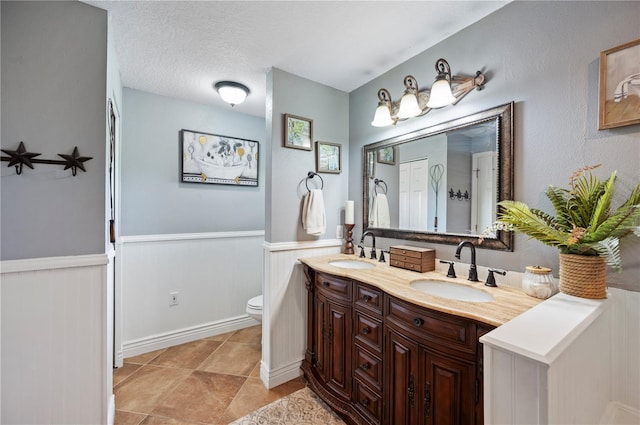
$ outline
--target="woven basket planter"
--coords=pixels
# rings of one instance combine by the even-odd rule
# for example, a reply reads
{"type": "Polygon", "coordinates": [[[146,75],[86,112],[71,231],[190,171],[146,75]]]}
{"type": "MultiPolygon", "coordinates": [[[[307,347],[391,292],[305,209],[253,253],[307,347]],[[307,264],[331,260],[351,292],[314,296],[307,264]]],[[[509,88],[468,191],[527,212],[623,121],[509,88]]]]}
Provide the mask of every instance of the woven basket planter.
{"type": "Polygon", "coordinates": [[[596,256],[587,256],[572,254],[560,254],[559,283],[559,290],[564,293],[574,296],[591,299],[602,299],[606,298],[606,268],[603,258],[596,256]]]}

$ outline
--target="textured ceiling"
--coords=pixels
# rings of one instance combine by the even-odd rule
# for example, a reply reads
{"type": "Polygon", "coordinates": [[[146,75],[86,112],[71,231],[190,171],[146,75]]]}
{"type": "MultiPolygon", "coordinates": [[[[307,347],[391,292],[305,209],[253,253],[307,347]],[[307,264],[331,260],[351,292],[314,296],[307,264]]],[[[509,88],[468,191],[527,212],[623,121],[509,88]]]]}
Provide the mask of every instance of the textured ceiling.
{"type": "Polygon", "coordinates": [[[272,67],[348,92],[355,89],[505,5],[508,1],[110,1],[86,0],[89,4],[108,10],[123,86],[205,104],[228,107],[211,87],[218,80],[233,80],[247,85],[252,92],[245,102],[233,108],[239,112],[260,116],[265,115],[266,73],[272,67]]]}

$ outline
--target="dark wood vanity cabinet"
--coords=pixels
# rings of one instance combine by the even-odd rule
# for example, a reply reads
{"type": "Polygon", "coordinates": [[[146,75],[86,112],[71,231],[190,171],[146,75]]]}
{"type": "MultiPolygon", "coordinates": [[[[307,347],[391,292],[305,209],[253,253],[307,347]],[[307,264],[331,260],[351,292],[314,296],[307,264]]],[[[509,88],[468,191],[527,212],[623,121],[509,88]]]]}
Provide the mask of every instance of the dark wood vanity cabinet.
{"type": "Polygon", "coordinates": [[[493,328],[467,319],[428,309],[398,299],[371,285],[318,272],[306,266],[309,314],[307,349],[303,369],[309,384],[321,398],[349,422],[355,424],[462,425],[483,423],[482,394],[482,350],[477,338],[493,328]]]}

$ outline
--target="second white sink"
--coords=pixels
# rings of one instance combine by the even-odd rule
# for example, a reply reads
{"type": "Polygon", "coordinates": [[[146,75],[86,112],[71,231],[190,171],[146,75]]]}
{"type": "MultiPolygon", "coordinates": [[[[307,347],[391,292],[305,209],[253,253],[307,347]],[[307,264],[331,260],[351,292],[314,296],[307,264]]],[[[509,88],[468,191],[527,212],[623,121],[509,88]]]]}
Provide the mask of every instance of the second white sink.
{"type": "Polygon", "coordinates": [[[494,300],[494,297],[490,294],[479,289],[454,283],[453,282],[430,280],[423,280],[413,282],[409,285],[413,288],[429,294],[445,298],[456,300],[472,302],[489,302],[494,300]]]}

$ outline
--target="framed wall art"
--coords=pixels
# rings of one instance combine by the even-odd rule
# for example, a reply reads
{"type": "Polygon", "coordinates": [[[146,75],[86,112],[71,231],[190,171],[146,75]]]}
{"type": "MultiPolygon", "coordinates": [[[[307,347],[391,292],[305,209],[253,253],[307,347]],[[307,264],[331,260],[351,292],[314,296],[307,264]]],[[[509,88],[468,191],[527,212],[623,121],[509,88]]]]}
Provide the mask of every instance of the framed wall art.
{"type": "Polygon", "coordinates": [[[316,143],[316,172],[321,173],[332,173],[336,174],[341,173],[341,146],[340,144],[318,141],[316,143]]]}
{"type": "Polygon", "coordinates": [[[313,120],[306,118],[289,114],[284,114],[284,145],[285,147],[312,151],[313,127],[313,120]]]}
{"type": "Polygon", "coordinates": [[[377,151],[377,162],[383,164],[395,165],[396,161],[395,160],[395,147],[388,147],[382,148],[377,151]]]}
{"type": "Polygon", "coordinates": [[[598,125],[599,130],[607,129],[640,123],[640,39],[603,51],[600,55],[598,125]]]}
{"type": "Polygon", "coordinates": [[[196,183],[234,185],[239,186],[258,186],[258,167],[259,145],[257,141],[182,129],[180,133],[181,155],[182,159],[181,168],[181,182],[196,183]]]}

